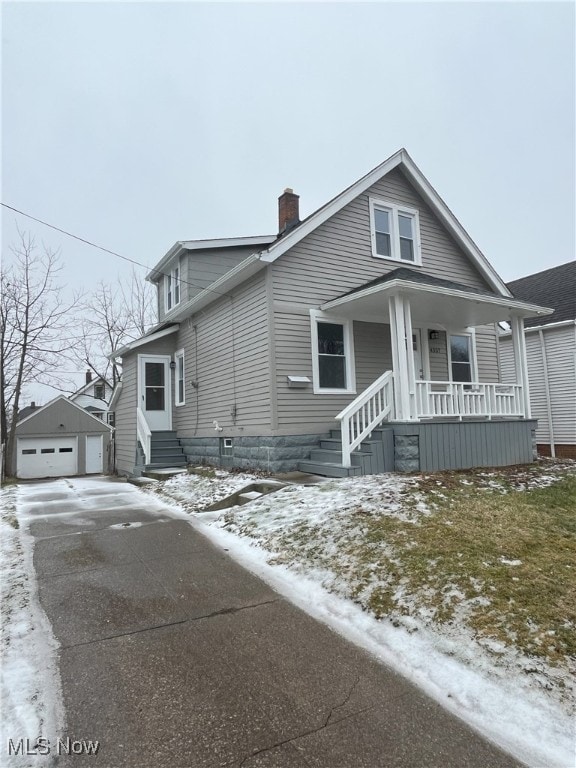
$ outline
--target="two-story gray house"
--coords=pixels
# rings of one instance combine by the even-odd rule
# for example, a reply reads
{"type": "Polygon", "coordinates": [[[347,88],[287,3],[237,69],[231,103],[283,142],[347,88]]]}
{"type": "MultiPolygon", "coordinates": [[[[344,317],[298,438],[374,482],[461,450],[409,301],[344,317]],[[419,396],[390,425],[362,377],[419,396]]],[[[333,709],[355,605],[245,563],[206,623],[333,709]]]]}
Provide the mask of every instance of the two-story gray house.
{"type": "Polygon", "coordinates": [[[177,242],[147,276],[157,286],[159,322],[147,335],[116,351],[124,371],[109,408],[115,412],[117,471],[136,475],[146,466],[169,466],[187,461],[284,471],[299,468],[335,477],[391,470],[427,470],[517,463],[532,460],[535,423],[530,417],[523,318],[547,315],[547,309],[516,299],[403,148],[304,220],[299,219],[299,198],[288,188],[279,199],[278,235],[177,242]],[[501,384],[495,324],[504,320],[511,323],[515,381],[501,384]]]}

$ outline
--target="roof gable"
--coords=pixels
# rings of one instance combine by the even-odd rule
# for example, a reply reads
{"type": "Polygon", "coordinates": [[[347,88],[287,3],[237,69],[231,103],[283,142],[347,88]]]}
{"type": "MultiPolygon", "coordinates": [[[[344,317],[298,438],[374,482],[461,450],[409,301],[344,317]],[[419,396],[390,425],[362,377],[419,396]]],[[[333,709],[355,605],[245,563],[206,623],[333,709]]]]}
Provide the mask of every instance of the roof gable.
{"type": "Polygon", "coordinates": [[[30,414],[17,422],[17,428],[23,424],[27,423],[36,418],[39,414],[43,413],[57,403],[61,402],[66,407],[74,409],[82,414],[88,419],[96,423],[100,428],[104,425],[106,428],[111,429],[102,420],[92,415],[88,411],[77,404],[64,395],[59,395],[43,406],[35,408],[33,413],[30,414]]]}
{"type": "Polygon", "coordinates": [[[69,399],[73,399],[79,396],[84,394],[89,388],[99,384],[104,384],[106,388],[112,390],[112,385],[107,381],[99,376],[86,383],[69,396],[69,399]]]}
{"type": "Polygon", "coordinates": [[[404,148],[393,155],[304,220],[283,237],[277,240],[266,250],[262,252],[260,258],[265,262],[273,262],[342,209],[392,171],[398,167],[439,219],[492,289],[501,295],[511,296],[505,284],[469,236],[453,214],[420,171],[410,157],[404,148]]]}
{"type": "MultiPolygon", "coordinates": [[[[547,318],[547,323],[556,323],[571,320],[576,320],[576,260],[559,266],[555,267],[509,282],[507,286],[516,298],[554,308],[554,313],[547,318]]],[[[542,321],[537,318],[524,321],[527,327],[541,325],[542,321]]]]}

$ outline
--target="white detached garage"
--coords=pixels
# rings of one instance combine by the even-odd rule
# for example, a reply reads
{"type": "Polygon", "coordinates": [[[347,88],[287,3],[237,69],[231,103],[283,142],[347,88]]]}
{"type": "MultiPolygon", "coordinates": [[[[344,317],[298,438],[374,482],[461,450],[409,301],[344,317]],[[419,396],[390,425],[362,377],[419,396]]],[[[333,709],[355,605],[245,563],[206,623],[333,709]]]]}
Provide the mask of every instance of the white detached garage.
{"type": "Polygon", "coordinates": [[[36,410],[18,423],[16,429],[16,476],[23,479],[53,477],[101,473],[108,471],[111,428],[106,424],[69,400],[64,396],[59,396],[44,406],[36,410]]]}

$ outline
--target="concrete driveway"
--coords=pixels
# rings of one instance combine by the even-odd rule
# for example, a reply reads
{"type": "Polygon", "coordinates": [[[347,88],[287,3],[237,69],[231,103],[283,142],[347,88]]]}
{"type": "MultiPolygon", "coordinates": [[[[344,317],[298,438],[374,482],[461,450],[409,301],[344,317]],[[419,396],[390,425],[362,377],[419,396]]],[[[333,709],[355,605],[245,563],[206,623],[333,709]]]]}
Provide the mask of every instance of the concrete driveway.
{"type": "Polygon", "coordinates": [[[35,539],[34,562],[39,582],[40,599],[60,645],[60,667],[66,714],[64,734],[72,740],[91,739],[100,741],[99,754],[61,757],[57,765],[148,768],[211,768],[217,766],[241,768],[302,768],[455,767],[502,768],[517,764],[403,679],[286,601],[205,539],[187,521],[172,517],[169,508],[126,483],[101,478],[65,480],[28,487],[24,512],[34,517],[30,530],[35,539]]]}

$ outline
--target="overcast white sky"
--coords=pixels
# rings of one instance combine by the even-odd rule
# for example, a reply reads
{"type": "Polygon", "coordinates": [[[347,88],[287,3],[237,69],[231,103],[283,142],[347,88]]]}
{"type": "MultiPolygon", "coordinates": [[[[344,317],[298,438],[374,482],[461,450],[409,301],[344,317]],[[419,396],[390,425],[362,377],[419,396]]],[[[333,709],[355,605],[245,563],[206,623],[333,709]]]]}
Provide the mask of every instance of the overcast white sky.
{"type": "MultiPolygon", "coordinates": [[[[289,185],[300,195],[301,216],[309,214],[403,145],[505,281],[575,258],[575,15],[573,3],[135,3],[3,3],[2,201],[133,259],[153,265],[176,240],[276,233],[278,195],[289,185]]],[[[3,210],[3,251],[15,239],[16,223],[62,253],[68,284],[88,288],[102,278],[112,280],[132,269],[128,264],[3,210]]]]}

